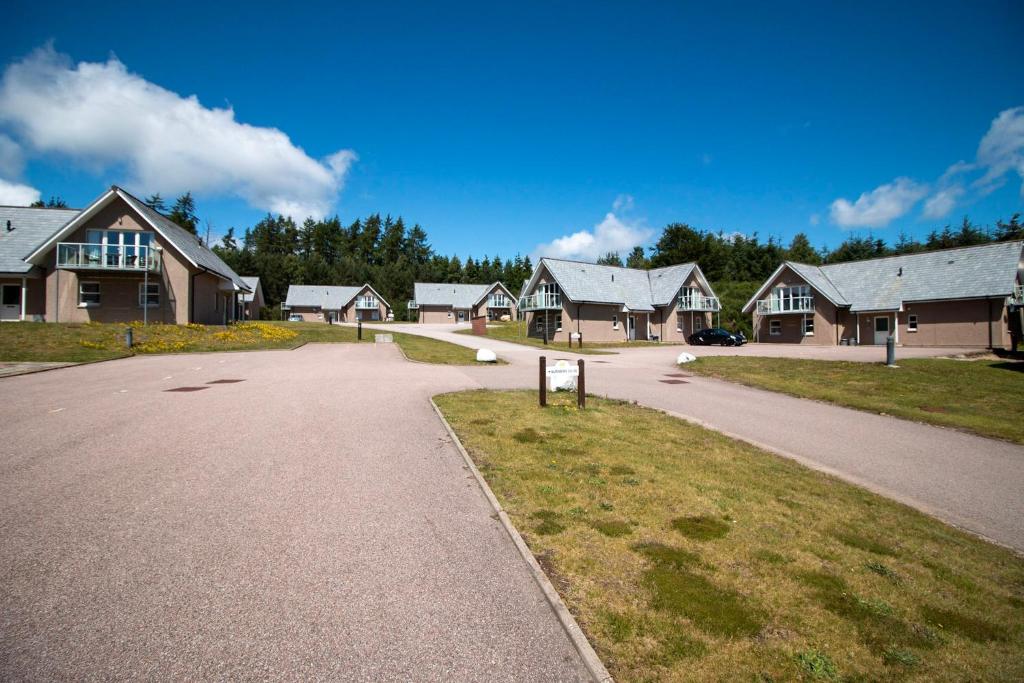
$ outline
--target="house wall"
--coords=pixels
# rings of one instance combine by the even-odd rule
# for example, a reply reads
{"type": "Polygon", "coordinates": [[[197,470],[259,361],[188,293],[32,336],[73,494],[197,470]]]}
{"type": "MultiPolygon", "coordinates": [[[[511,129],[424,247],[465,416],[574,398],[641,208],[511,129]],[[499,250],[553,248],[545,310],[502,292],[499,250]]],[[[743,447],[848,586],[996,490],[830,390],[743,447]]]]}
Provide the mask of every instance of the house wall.
{"type": "Polygon", "coordinates": [[[423,323],[431,323],[436,324],[453,323],[458,322],[454,314],[449,307],[443,306],[431,306],[421,305],[418,310],[418,322],[423,323]],[[452,317],[447,316],[449,312],[452,312],[452,317]]]}
{"type": "MultiPolygon", "coordinates": [[[[838,309],[819,292],[812,287],[811,293],[814,299],[814,336],[805,336],[802,331],[802,321],[806,314],[794,313],[775,314],[763,316],[755,330],[755,337],[758,342],[771,343],[791,343],[815,345],[837,345],[839,336],[845,336],[847,328],[847,320],[838,309]],[[781,320],[781,334],[777,336],[770,336],[770,320],[781,320]]],[[[785,267],[772,282],[767,290],[769,294],[777,287],[797,286],[809,284],[790,269],[785,267]]]]}
{"type": "Polygon", "coordinates": [[[192,311],[192,322],[211,325],[219,325],[232,321],[231,306],[233,292],[221,290],[221,286],[224,281],[220,278],[205,272],[198,272],[192,279],[192,292],[193,296],[192,311]]]}
{"type": "Polygon", "coordinates": [[[369,321],[372,320],[372,310],[368,309],[356,309],[356,299],[365,295],[372,295],[377,298],[378,304],[377,309],[379,322],[386,320],[387,308],[369,287],[363,287],[342,312],[342,320],[348,322],[355,322],[359,320],[369,321]]]}
{"type": "Polygon", "coordinates": [[[322,311],[317,307],[309,307],[293,306],[288,312],[288,316],[297,314],[301,316],[304,322],[321,322],[326,321],[322,311]]]}
{"type": "Polygon", "coordinates": [[[903,312],[899,314],[899,342],[905,346],[955,346],[1009,348],[1008,311],[1003,299],[976,299],[974,300],[935,302],[906,304],[903,312]],[[907,319],[910,314],[918,315],[918,332],[908,332],[907,319]]]}
{"type": "Polygon", "coordinates": [[[254,294],[253,300],[248,302],[244,302],[243,306],[244,316],[246,320],[259,320],[261,310],[265,305],[265,301],[262,295],[261,288],[258,288],[254,294]]]}
{"type": "MultiPolygon", "coordinates": [[[[697,322],[702,321],[703,328],[712,327],[715,315],[711,312],[683,311],[677,311],[678,291],[669,305],[659,308],[651,317],[654,333],[659,335],[662,341],[671,342],[686,342],[687,337],[697,330],[697,322]]],[[[695,273],[691,273],[690,277],[684,282],[683,287],[697,287],[703,295],[711,297],[712,293],[702,286],[695,273]]]]}
{"type": "MultiPolygon", "coordinates": [[[[46,313],[46,284],[45,279],[38,277],[28,277],[24,279],[26,284],[25,301],[25,320],[30,321],[44,318],[46,313]]],[[[19,288],[19,298],[22,282],[22,278],[0,278],[0,284],[15,285],[19,288]]]]}
{"type": "MultiPolygon", "coordinates": [[[[496,283],[486,294],[481,303],[474,308],[471,313],[472,317],[487,317],[488,313],[487,298],[493,294],[499,292],[507,295],[504,289],[496,283]]],[[[517,309],[514,296],[508,296],[510,303],[510,307],[497,309],[495,315],[509,315],[511,320],[515,320],[517,309]]]]}

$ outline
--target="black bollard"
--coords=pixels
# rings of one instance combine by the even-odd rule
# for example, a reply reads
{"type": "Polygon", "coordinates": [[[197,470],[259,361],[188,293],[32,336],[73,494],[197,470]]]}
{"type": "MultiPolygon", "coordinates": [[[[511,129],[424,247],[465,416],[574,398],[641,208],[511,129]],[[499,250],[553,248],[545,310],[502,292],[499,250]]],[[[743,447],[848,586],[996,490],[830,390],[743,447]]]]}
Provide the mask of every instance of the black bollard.
{"type": "Polygon", "coordinates": [[[895,337],[891,335],[887,337],[886,344],[886,353],[887,355],[886,366],[895,366],[895,337]]]}
{"type": "Polygon", "coordinates": [[[126,329],[125,337],[126,347],[130,349],[133,347],[133,329],[130,327],[126,329]]]}

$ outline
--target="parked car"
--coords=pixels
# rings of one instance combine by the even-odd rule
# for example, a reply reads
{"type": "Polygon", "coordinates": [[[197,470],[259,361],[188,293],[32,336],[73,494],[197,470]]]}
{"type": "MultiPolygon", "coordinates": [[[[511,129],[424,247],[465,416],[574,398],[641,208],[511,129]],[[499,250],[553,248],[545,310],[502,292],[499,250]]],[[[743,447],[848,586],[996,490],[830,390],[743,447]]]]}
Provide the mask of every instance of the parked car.
{"type": "Polygon", "coordinates": [[[732,333],[723,328],[706,328],[690,335],[687,339],[688,343],[695,345],[707,345],[740,346],[746,343],[746,339],[742,332],[738,333],[732,333]]]}
{"type": "Polygon", "coordinates": [[[288,316],[288,321],[291,322],[301,322],[303,321],[303,317],[299,314],[292,314],[288,316]]]}

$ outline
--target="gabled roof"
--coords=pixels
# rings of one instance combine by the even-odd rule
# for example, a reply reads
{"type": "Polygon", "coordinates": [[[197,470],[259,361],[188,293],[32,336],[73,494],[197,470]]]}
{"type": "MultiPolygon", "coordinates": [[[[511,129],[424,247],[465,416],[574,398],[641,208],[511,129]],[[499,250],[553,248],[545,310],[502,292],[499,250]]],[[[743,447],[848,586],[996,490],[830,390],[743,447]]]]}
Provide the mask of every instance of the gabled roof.
{"type": "Polygon", "coordinates": [[[35,267],[25,259],[66,223],[81,212],[77,209],[68,209],[0,206],[0,273],[27,274],[35,267]],[[8,221],[11,229],[8,231],[8,221]]]}
{"type": "Polygon", "coordinates": [[[294,285],[290,285],[286,296],[285,307],[318,307],[324,310],[342,310],[365,289],[369,289],[386,307],[390,309],[390,304],[368,284],[360,286],[294,285]]]}
{"type": "Polygon", "coordinates": [[[1019,271],[1024,269],[1024,240],[989,244],[818,266],[785,262],[778,268],[744,307],[744,312],[750,312],[756,300],[762,297],[783,268],[788,267],[838,307],[849,306],[850,311],[899,310],[905,302],[1006,297],[1011,294],[1019,271]]]}
{"type": "Polygon", "coordinates": [[[242,301],[249,303],[253,301],[258,290],[261,294],[262,292],[260,282],[260,278],[256,276],[240,276],[240,278],[246,285],[249,289],[249,292],[242,294],[242,301]]]}
{"type": "Polygon", "coordinates": [[[456,309],[471,309],[477,305],[496,287],[500,287],[510,299],[515,299],[512,294],[500,281],[489,284],[425,283],[414,283],[414,301],[421,306],[446,306],[456,309]]]}
{"type": "Polygon", "coordinates": [[[525,287],[526,292],[533,291],[543,266],[559,285],[563,296],[576,303],[597,303],[617,305],[633,311],[653,311],[655,307],[671,304],[691,274],[695,274],[698,280],[712,296],[716,296],[697,264],[690,263],[649,270],[600,265],[590,263],[547,258],[542,258],[529,282],[525,287]]]}
{"type": "Polygon", "coordinates": [[[26,260],[37,262],[59,242],[106,206],[118,198],[124,201],[162,237],[178,251],[193,266],[210,272],[232,283],[235,289],[242,291],[249,291],[248,287],[240,277],[212,251],[206,247],[193,235],[121,188],[115,185],[70,220],[33,251],[26,260]]]}

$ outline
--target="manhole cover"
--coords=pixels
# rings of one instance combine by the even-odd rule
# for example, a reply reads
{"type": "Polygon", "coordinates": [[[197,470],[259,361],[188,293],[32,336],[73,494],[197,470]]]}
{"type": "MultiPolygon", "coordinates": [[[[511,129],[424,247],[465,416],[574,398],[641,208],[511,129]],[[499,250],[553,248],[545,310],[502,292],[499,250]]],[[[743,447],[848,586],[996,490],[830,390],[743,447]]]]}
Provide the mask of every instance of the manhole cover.
{"type": "Polygon", "coordinates": [[[169,392],[192,392],[204,390],[210,388],[206,386],[191,387],[193,386],[184,386],[166,390],[164,391],[169,392]]]}
{"type": "Polygon", "coordinates": [[[664,379],[658,381],[668,384],[684,384],[689,383],[685,380],[677,379],[664,379]]]}
{"type": "Polygon", "coordinates": [[[238,383],[246,380],[240,379],[218,379],[220,380],[216,380],[206,383],[211,385],[218,384],[229,384],[238,383]]]}

